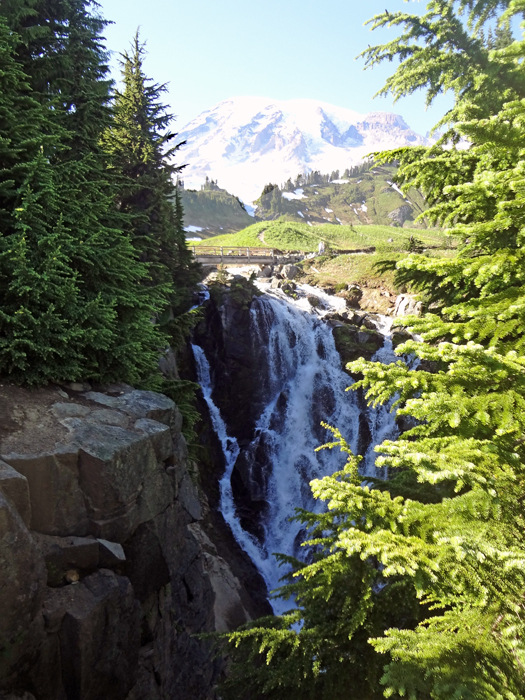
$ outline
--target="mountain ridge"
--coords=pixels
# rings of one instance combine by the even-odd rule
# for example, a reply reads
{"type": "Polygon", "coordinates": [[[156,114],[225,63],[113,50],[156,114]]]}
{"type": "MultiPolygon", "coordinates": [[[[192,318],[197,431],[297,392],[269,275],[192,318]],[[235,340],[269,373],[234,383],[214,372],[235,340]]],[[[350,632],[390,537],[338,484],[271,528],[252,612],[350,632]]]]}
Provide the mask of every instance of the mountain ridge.
{"type": "Polygon", "coordinates": [[[316,100],[300,99],[283,101],[259,97],[234,97],[219,103],[199,115],[182,129],[178,137],[188,143],[182,152],[188,164],[183,172],[187,187],[198,187],[207,176],[219,179],[223,187],[238,194],[245,202],[251,202],[259,195],[265,183],[272,181],[285,182],[288,178],[315,170],[326,172],[355,165],[371,152],[408,145],[429,145],[432,141],[412,130],[400,114],[377,111],[364,114],[316,100]]]}

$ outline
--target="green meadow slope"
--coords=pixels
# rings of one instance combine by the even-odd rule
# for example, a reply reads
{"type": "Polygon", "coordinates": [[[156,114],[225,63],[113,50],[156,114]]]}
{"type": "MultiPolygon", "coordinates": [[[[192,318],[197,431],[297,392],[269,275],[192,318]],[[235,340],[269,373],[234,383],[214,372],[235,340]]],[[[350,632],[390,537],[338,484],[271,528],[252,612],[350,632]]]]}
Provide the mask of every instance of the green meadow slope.
{"type": "Polygon", "coordinates": [[[190,232],[186,235],[206,238],[225,232],[233,232],[238,231],[253,223],[254,218],[249,215],[235,196],[222,189],[190,190],[181,189],[180,193],[184,210],[184,223],[186,228],[190,227],[190,232]]]}
{"type": "Polygon", "coordinates": [[[260,247],[269,246],[285,250],[298,250],[306,252],[317,251],[319,242],[322,240],[335,251],[362,248],[369,246],[382,247],[386,250],[408,252],[411,247],[410,237],[421,242],[422,247],[441,249],[449,249],[454,242],[439,230],[433,229],[421,229],[399,228],[377,225],[365,225],[347,226],[324,223],[318,226],[311,226],[307,224],[284,221],[263,221],[252,225],[236,233],[215,236],[194,244],[197,245],[239,246],[260,247]]]}

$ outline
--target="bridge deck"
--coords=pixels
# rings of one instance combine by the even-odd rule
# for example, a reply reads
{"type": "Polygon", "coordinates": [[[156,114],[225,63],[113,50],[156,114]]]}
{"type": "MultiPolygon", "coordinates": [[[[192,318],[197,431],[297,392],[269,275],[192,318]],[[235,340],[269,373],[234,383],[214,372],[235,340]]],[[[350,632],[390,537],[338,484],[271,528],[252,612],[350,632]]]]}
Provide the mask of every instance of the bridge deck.
{"type": "MultiPolygon", "coordinates": [[[[213,265],[221,264],[238,265],[261,264],[281,264],[285,262],[295,262],[305,257],[306,253],[301,251],[284,251],[274,248],[261,248],[230,246],[208,246],[200,245],[198,246],[190,246],[196,260],[202,264],[213,265]]],[[[369,247],[365,248],[352,250],[338,250],[337,254],[362,253],[371,253],[375,251],[375,247],[369,247]]]]}

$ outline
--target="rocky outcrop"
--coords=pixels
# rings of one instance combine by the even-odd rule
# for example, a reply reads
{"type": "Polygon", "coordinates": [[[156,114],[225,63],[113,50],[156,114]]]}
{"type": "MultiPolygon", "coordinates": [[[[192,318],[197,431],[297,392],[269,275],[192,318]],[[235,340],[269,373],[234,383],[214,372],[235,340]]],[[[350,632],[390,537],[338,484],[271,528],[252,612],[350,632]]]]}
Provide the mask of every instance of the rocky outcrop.
{"type": "MultiPolygon", "coordinates": [[[[173,401],[162,395],[121,386],[112,390],[75,393],[57,389],[27,392],[26,420],[12,420],[11,429],[0,436],[0,696],[46,700],[210,700],[215,698],[214,684],[224,662],[213,657],[208,643],[196,638],[194,634],[231,629],[268,610],[263,601],[251,599],[242,580],[243,573],[257,580],[257,572],[234,546],[233,564],[227,561],[229,533],[222,536],[220,516],[210,508],[206,497],[198,488],[198,465],[190,461],[181,429],[181,416],[173,401]],[[55,436],[55,445],[49,445],[49,434],[55,436]]],[[[12,417],[23,413],[23,389],[12,390],[22,403],[10,405],[0,386],[0,409],[8,407],[12,417]]]]}
{"type": "Polygon", "coordinates": [[[194,333],[195,343],[203,348],[211,367],[214,390],[213,397],[214,401],[219,408],[231,434],[242,440],[250,439],[254,423],[264,407],[264,399],[261,395],[258,378],[261,363],[265,361],[264,350],[252,336],[250,325],[250,310],[255,291],[249,283],[242,278],[233,282],[231,287],[215,284],[210,288],[211,296],[206,305],[205,317],[196,327],[194,333]]]}
{"type": "Polygon", "coordinates": [[[384,342],[384,338],[377,330],[368,328],[364,326],[360,327],[348,324],[334,326],[333,333],[336,347],[342,359],[343,366],[361,357],[365,359],[370,360],[376,351],[382,347],[384,342]]]}
{"type": "Polygon", "coordinates": [[[423,306],[422,302],[417,300],[413,295],[407,294],[402,294],[397,297],[394,309],[393,316],[404,316],[411,315],[420,316],[423,310],[423,306]]]}
{"type": "Polygon", "coordinates": [[[388,214],[388,218],[395,224],[402,226],[405,221],[413,219],[413,210],[411,206],[407,204],[404,204],[392,211],[388,214]]]}

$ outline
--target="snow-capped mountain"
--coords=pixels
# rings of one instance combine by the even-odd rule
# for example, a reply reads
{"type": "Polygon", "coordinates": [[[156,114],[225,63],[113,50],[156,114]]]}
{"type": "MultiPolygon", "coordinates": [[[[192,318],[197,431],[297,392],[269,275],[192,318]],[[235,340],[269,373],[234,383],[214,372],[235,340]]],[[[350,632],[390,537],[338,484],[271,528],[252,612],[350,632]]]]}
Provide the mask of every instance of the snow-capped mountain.
{"type": "Polygon", "coordinates": [[[281,101],[258,97],[237,97],[219,103],[186,125],[178,137],[188,143],[180,153],[188,165],[183,174],[186,187],[199,187],[207,176],[218,181],[220,186],[250,202],[259,196],[264,185],[269,182],[280,184],[300,173],[318,170],[324,173],[338,169],[342,172],[346,168],[356,164],[369,152],[407,145],[430,145],[430,140],[413,132],[400,115],[384,112],[372,112],[365,115],[316,100],[301,99],[281,101]]]}

